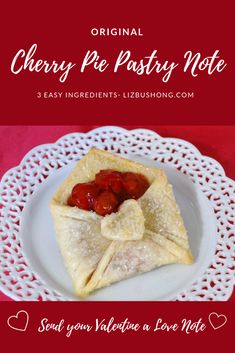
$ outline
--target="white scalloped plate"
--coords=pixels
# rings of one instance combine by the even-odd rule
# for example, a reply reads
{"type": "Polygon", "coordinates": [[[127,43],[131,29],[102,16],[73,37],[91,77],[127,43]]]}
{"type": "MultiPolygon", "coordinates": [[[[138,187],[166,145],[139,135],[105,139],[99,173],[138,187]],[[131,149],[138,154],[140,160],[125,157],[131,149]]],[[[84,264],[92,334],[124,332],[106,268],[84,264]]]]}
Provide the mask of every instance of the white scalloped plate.
{"type": "Polygon", "coordinates": [[[19,166],[11,170],[3,177],[1,194],[3,207],[1,211],[1,241],[4,250],[0,255],[1,266],[0,279],[1,288],[8,295],[17,300],[74,300],[72,285],[63,263],[56,241],[48,206],[48,202],[57,187],[66,177],[74,166],[75,162],[93,146],[117,152],[146,164],[159,166],[165,169],[172,184],[188,231],[191,248],[196,260],[193,265],[170,265],[110,286],[95,293],[87,300],[167,300],[171,299],[188,300],[226,300],[232,292],[234,277],[233,261],[234,247],[234,182],[225,177],[223,169],[216,161],[201,155],[195,147],[185,141],[174,139],[165,139],[148,130],[135,130],[129,131],[115,127],[104,127],[92,131],[87,134],[71,134],[64,137],[54,144],[38,146],[27,154],[19,166]],[[221,196],[221,189],[226,195],[221,196]],[[225,209],[225,200],[228,201],[225,209]]]}

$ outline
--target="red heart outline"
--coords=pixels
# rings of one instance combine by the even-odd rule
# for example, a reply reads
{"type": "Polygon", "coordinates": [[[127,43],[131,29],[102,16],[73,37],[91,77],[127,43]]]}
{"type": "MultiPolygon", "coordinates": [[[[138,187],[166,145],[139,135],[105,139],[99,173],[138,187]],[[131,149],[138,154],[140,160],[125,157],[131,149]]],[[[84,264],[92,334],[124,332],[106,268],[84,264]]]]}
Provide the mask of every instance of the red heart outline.
{"type": "MultiPolygon", "coordinates": [[[[21,310],[17,312],[16,315],[13,315],[8,318],[7,322],[8,326],[15,330],[20,331],[26,331],[28,324],[29,320],[29,316],[27,312],[25,310],[21,310]],[[17,327],[17,319],[19,324],[20,321],[23,321],[24,326],[20,327],[17,327]]],[[[21,324],[22,326],[22,323],[21,324]]]]}
{"type": "Polygon", "coordinates": [[[210,323],[214,330],[216,330],[220,328],[225,325],[227,321],[227,317],[225,315],[221,314],[217,314],[216,312],[212,312],[208,317],[210,323]]]}

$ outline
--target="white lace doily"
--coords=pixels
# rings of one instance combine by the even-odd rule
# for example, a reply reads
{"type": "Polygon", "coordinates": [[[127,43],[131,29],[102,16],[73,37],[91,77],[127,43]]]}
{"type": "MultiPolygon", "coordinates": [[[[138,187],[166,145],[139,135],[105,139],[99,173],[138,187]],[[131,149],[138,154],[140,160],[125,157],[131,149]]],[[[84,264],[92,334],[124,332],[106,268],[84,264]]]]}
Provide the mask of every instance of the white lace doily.
{"type": "Polygon", "coordinates": [[[68,164],[72,161],[76,161],[86,154],[91,147],[95,147],[123,154],[138,154],[173,166],[191,178],[200,188],[207,197],[213,208],[217,219],[217,246],[211,265],[206,271],[203,276],[186,291],[177,296],[177,300],[227,300],[232,292],[235,280],[235,182],[225,176],[225,172],[218,162],[208,157],[203,156],[193,145],[183,140],[172,138],[163,138],[151,130],[139,129],[128,131],[118,127],[100,127],[87,133],[74,133],[64,136],[55,143],[38,146],[29,152],[18,166],[8,171],[2,178],[0,189],[0,289],[9,296],[16,300],[64,300],[62,296],[54,291],[49,290],[40,278],[33,273],[26,261],[23,254],[19,234],[22,213],[26,204],[39,185],[54,171],[68,164]]]}

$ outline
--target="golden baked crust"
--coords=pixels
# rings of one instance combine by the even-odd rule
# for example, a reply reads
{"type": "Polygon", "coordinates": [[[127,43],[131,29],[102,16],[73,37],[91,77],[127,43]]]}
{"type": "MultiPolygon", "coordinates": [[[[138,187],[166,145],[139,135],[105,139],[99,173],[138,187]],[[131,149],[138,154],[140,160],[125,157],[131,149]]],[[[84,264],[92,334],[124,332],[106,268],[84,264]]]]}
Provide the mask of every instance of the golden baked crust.
{"type": "MultiPolygon", "coordinates": [[[[50,207],[53,218],[57,239],[66,267],[73,281],[76,294],[80,296],[86,296],[96,289],[103,287],[137,274],[149,271],[162,265],[174,263],[182,263],[189,264],[194,261],[189,247],[187,233],[173,193],[172,187],[168,182],[165,172],[157,168],[146,167],[139,163],[125,159],[107,152],[92,148],[77,164],[73,171],[57,190],[50,203],[50,207]],[[120,224],[123,228],[119,240],[114,240],[107,238],[107,221],[105,225],[106,235],[102,234],[101,222],[104,218],[91,211],[87,211],[67,205],[67,200],[74,185],[81,182],[87,182],[95,179],[95,174],[104,169],[111,169],[122,172],[132,172],[144,174],[151,185],[144,195],[138,201],[138,211],[143,213],[145,229],[141,240],[138,234],[133,236],[133,240],[125,240],[125,221],[120,224]]],[[[133,211],[135,206],[133,202],[133,211]]]]}

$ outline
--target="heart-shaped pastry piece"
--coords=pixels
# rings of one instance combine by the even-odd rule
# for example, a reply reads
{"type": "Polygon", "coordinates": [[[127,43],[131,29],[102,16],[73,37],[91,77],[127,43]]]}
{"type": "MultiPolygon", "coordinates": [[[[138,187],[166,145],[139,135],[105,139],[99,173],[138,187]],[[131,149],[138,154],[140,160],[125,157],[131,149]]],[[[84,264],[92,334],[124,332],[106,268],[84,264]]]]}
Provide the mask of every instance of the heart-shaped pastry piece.
{"type": "Polygon", "coordinates": [[[145,220],[141,208],[136,200],[130,199],[123,202],[119,208],[118,212],[107,215],[102,219],[101,224],[101,232],[103,236],[111,240],[123,241],[132,240],[138,240],[142,238],[145,230],[144,224],[145,220]]]}

